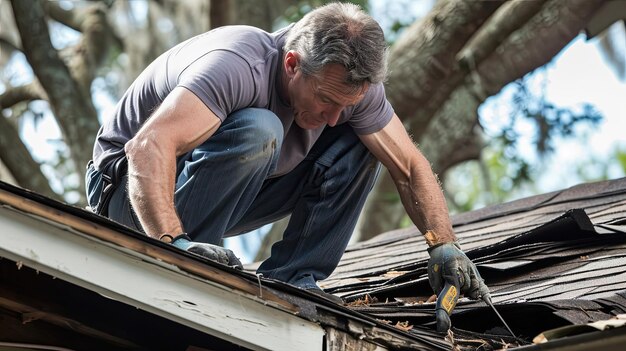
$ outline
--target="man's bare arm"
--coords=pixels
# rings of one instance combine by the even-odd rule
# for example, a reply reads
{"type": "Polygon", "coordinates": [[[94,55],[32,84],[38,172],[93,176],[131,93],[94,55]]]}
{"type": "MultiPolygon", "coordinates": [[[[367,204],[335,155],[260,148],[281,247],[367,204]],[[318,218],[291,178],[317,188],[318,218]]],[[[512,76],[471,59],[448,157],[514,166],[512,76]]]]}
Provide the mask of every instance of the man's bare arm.
{"type": "Polygon", "coordinates": [[[420,231],[424,234],[429,246],[439,243],[452,242],[456,240],[449,217],[448,210],[443,193],[429,163],[413,143],[399,119],[395,114],[389,124],[378,132],[360,137],[363,142],[374,155],[380,160],[390,173],[398,189],[403,204],[409,216],[420,231]]]}
{"type": "Polygon", "coordinates": [[[128,185],[130,201],[145,231],[149,236],[157,238],[164,233],[175,235],[184,231],[174,206],[175,175],[176,169],[176,157],[188,152],[205,141],[217,130],[221,122],[213,112],[197,97],[185,88],[179,87],[173,90],[135,136],[124,146],[128,161],[128,185]]]}

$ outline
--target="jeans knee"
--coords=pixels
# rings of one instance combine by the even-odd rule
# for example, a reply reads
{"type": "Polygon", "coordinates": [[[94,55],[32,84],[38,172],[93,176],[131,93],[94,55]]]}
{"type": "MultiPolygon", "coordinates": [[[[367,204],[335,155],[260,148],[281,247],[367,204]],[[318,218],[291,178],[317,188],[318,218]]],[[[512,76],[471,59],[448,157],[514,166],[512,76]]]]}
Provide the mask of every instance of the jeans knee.
{"type": "Polygon", "coordinates": [[[245,146],[245,152],[239,155],[239,162],[244,164],[255,163],[270,163],[273,169],[277,163],[283,140],[284,133],[282,124],[279,118],[269,110],[257,108],[248,108],[237,111],[227,118],[233,120],[237,125],[238,134],[236,138],[238,143],[245,146]]]}
{"type": "Polygon", "coordinates": [[[283,133],[283,128],[282,123],[278,117],[272,112],[268,110],[259,108],[248,108],[237,111],[227,118],[235,120],[239,127],[243,132],[241,136],[245,140],[242,140],[249,143],[266,144],[276,141],[277,143],[282,144],[283,133]]]}

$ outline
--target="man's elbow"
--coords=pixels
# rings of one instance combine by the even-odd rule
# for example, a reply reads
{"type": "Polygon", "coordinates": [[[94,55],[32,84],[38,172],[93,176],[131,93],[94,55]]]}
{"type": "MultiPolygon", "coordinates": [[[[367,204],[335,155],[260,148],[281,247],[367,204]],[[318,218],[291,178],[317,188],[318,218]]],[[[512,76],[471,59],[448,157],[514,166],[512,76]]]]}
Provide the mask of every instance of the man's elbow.
{"type": "Polygon", "coordinates": [[[125,144],[124,149],[126,155],[130,163],[133,163],[157,157],[162,154],[168,153],[163,149],[166,143],[159,143],[157,137],[151,134],[137,134],[125,144]]]}

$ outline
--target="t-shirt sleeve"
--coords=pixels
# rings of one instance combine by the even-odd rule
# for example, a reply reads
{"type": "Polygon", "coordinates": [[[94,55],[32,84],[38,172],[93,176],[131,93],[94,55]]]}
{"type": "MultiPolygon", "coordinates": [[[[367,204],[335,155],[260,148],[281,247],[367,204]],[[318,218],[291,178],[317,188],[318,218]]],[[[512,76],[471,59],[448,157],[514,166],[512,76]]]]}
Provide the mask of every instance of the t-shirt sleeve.
{"type": "Polygon", "coordinates": [[[383,83],[371,85],[364,97],[354,108],[351,116],[348,122],[356,134],[362,135],[374,133],[384,128],[392,118],[394,113],[393,108],[386,98],[383,83]]]}
{"type": "Polygon", "coordinates": [[[233,112],[253,105],[258,89],[252,71],[248,62],[234,52],[223,50],[216,50],[208,53],[192,63],[179,75],[177,85],[186,88],[192,92],[223,122],[226,117],[233,112]]]}

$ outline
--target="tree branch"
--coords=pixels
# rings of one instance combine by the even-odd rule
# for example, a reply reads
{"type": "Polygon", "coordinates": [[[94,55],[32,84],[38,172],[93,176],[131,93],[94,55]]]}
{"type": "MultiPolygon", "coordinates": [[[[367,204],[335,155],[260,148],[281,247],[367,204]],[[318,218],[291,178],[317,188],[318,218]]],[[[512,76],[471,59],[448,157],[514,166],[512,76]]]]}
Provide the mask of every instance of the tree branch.
{"type": "Polygon", "coordinates": [[[0,53],[7,58],[14,52],[17,51],[21,52],[21,48],[20,48],[14,43],[9,39],[3,36],[0,36],[0,53]]]}
{"type": "Polygon", "coordinates": [[[495,94],[505,85],[546,64],[579,34],[599,7],[603,4],[606,0],[572,0],[565,2],[558,0],[550,0],[544,6],[541,11],[537,14],[513,35],[509,36],[496,51],[495,51],[478,66],[481,87],[475,87],[488,96],[495,94]]]}
{"type": "Polygon", "coordinates": [[[45,99],[45,94],[42,90],[38,83],[31,83],[26,85],[15,87],[11,87],[6,90],[5,93],[0,95],[0,110],[11,107],[20,102],[29,102],[31,101],[45,99]]]}
{"type": "Polygon", "coordinates": [[[415,117],[418,122],[422,120],[423,124],[412,123],[411,131],[419,140],[423,137],[422,133],[428,128],[426,123],[431,120],[439,109],[450,97],[453,91],[459,87],[467,76],[468,72],[473,70],[489,55],[513,32],[527,22],[532,15],[537,13],[544,4],[546,0],[536,1],[514,0],[506,3],[497,10],[493,16],[489,17],[456,57],[461,59],[453,65],[451,74],[433,92],[428,100],[422,105],[416,108],[415,117]],[[421,125],[421,128],[415,128],[421,125]]]}
{"type": "Polygon", "coordinates": [[[498,9],[476,33],[463,49],[457,56],[460,66],[468,71],[474,67],[490,54],[512,33],[520,28],[542,8],[547,0],[536,0],[532,1],[524,0],[513,0],[506,3],[498,9]]]}
{"type": "Polygon", "coordinates": [[[68,63],[70,71],[74,79],[79,83],[81,91],[85,93],[85,98],[91,100],[90,87],[98,69],[106,60],[110,51],[114,48],[123,49],[123,43],[108,22],[105,10],[102,4],[95,4],[84,10],[80,27],[83,34],[80,43],[76,46],[69,49],[69,53],[63,55],[69,57],[68,63]]]}
{"type": "Polygon", "coordinates": [[[420,140],[424,153],[433,164],[433,168],[439,172],[451,166],[448,161],[459,151],[457,142],[472,134],[478,118],[477,110],[486,98],[498,93],[504,86],[548,62],[579,33],[593,13],[601,4],[601,0],[596,1],[586,0],[572,0],[565,3],[559,0],[552,0],[547,2],[541,11],[511,36],[504,41],[498,50],[494,52],[477,67],[477,75],[455,90],[437,112],[420,140]]]}
{"type": "Polygon", "coordinates": [[[409,27],[390,50],[389,66],[394,68],[390,72],[386,89],[387,95],[397,114],[410,128],[412,134],[418,140],[432,115],[418,114],[422,107],[431,99],[433,94],[440,89],[442,84],[447,83],[451,75],[456,68],[456,54],[466,43],[473,34],[502,3],[501,1],[439,1],[427,16],[409,27]]]}
{"type": "Polygon", "coordinates": [[[75,10],[68,10],[64,9],[60,6],[58,2],[54,1],[42,1],[42,6],[47,15],[52,19],[79,32],[82,32],[83,28],[82,24],[84,20],[85,16],[81,11],[75,10]]]}
{"type": "Polygon", "coordinates": [[[2,138],[0,138],[0,158],[20,186],[37,192],[57,200],[62,200],[60,196],[51,189],[48,180],[41,171],[40,165],[34,160],[20,138],[16,129],[6,118],[0,116],[0,129],[2,132],[2,138]]]}

